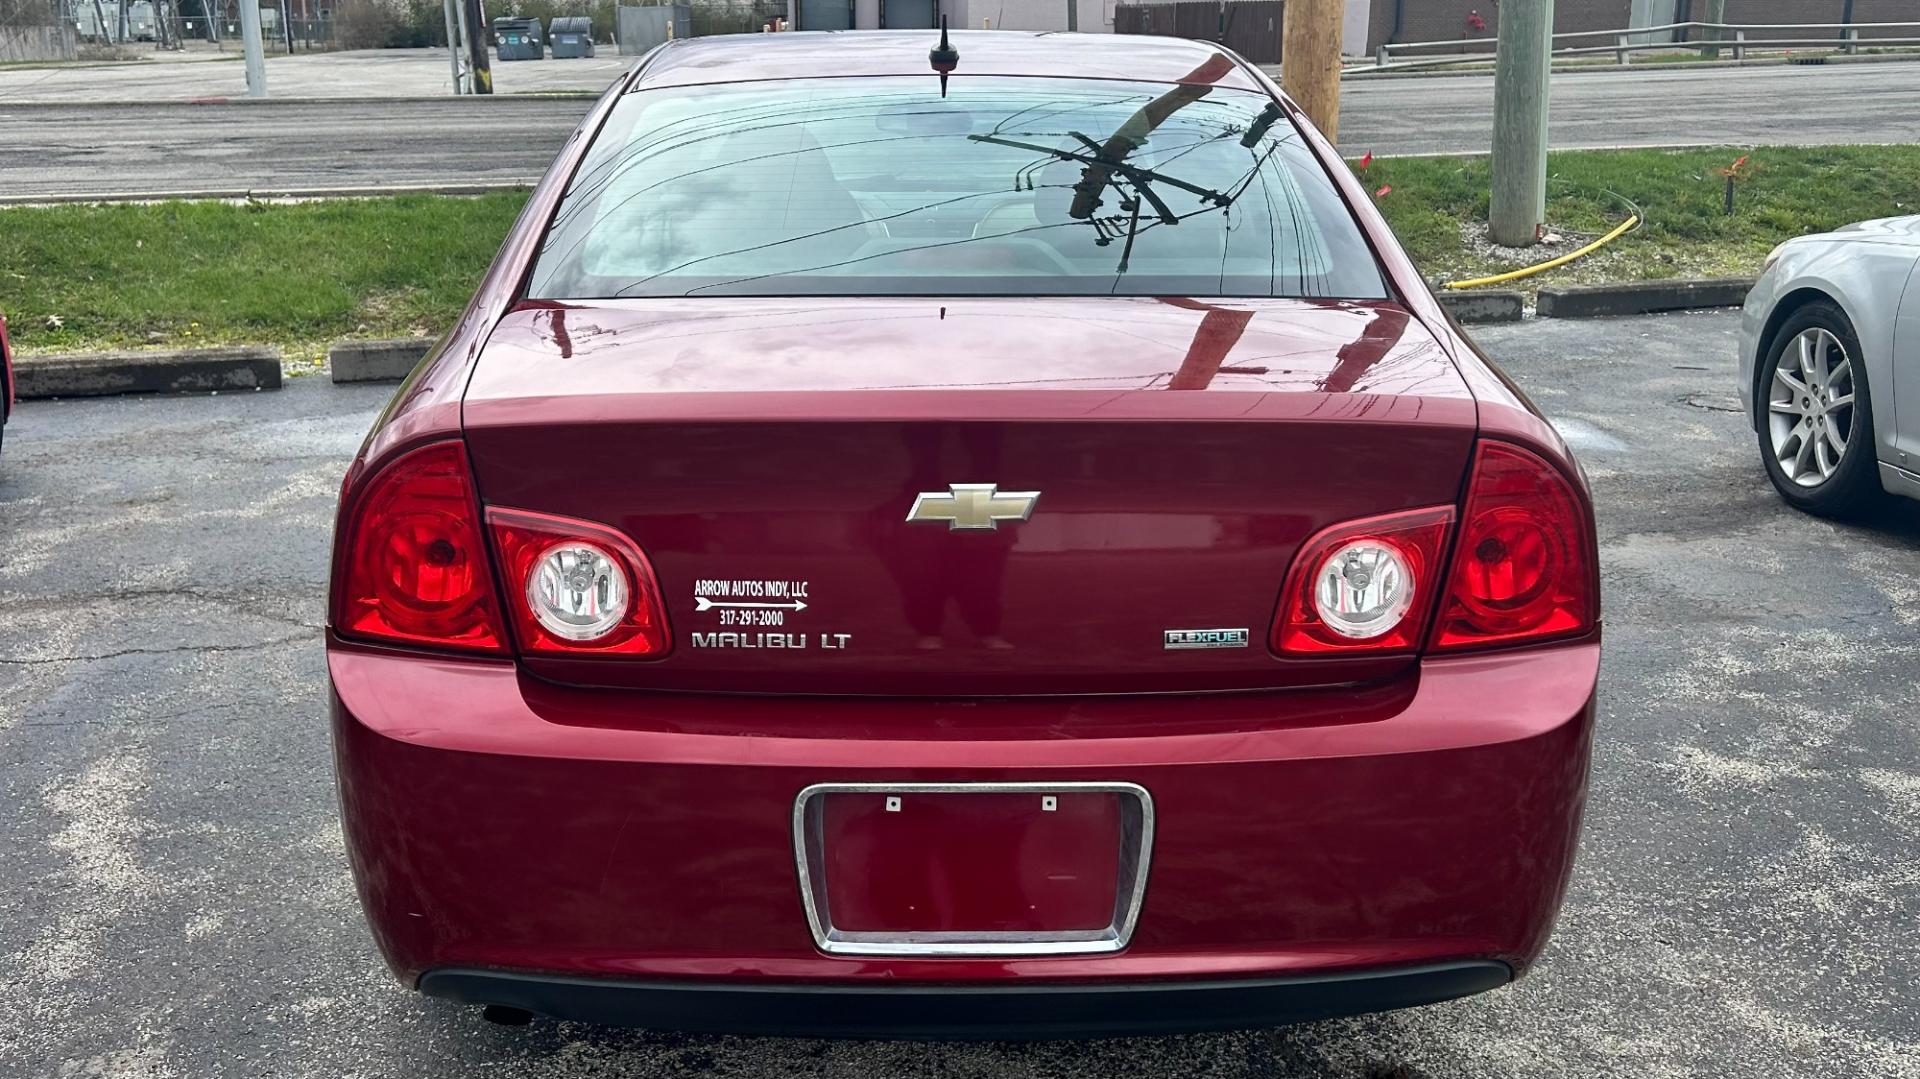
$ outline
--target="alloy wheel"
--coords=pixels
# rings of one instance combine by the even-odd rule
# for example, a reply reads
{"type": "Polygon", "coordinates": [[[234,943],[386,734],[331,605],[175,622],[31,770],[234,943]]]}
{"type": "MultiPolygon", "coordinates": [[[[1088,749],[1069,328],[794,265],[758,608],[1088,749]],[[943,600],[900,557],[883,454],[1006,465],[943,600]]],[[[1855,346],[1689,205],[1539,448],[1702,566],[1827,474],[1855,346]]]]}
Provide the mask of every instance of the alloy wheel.
{"type": "Polygon", "coordinates": [[[1842,342],[1830,331],[1816,326],[1800,333],[1777,356],[1769,389],[1768,420],[1771,448],[1782,474],[1800,487],[1815,488],[1829,480],[1841,466],[1852,441],[1855,399],[1852,360],[1842,342]]]}

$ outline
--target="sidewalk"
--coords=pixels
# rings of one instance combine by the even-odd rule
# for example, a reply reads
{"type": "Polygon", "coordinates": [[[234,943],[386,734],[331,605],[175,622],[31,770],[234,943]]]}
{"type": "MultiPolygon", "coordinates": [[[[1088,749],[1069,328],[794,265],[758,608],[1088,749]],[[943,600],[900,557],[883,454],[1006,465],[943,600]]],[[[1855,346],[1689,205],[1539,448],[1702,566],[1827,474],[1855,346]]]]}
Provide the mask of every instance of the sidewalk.
{"type": "MultiPolygon", "coordinates": [[[[230,42],[220,51],[204,45],[178,52],[142,51],[153,59],[95,62],[0,70],[0,106],[36,102],[76,104],[116,102],[186,102],[215,98],[243,98],[246,94],[244,63],[218,61],[241,59],[238,44],[230,42]]],[[[265,62],[270,97],[344,99],[451,96],[451,71],[447,52],[439,49],[357,51],[269,56],[265,62]]],[[[631,66],[634,58],[621,56],[612,46],[600,46],[596,58],[493,63],[495,94],[599,93],[631,66]]]]}

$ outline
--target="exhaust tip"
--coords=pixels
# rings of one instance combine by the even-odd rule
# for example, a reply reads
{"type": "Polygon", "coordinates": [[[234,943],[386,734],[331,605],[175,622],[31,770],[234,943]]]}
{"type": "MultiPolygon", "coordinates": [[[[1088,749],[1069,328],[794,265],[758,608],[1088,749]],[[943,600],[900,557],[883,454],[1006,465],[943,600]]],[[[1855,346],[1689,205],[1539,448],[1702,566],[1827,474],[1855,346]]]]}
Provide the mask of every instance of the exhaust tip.
{"type": "Polygon", "coordinates": [[[505,1026],[526,1026],[533,1020],[533,1014],[527,1010],[503,1005],[485,1005],[482,1014],[484,1019],[495,1024],[505,1026]]]}

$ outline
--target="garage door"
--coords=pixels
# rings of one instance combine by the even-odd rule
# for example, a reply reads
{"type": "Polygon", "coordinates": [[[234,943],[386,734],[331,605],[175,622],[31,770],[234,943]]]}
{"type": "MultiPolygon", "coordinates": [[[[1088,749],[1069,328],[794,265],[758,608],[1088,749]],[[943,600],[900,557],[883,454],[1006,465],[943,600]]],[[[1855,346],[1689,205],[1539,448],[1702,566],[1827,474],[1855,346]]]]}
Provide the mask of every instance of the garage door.
{"type": "Polygon", "coordinates": [[[798,29],[823,31],[850,30],[853,26],[851,0],[798,0],[798,29]]]}
{"type": "Polygon", "coordinates": [[[882,0],[882,27],[890,29],[934,28],[937,24],[936,0],[882,0]]]}

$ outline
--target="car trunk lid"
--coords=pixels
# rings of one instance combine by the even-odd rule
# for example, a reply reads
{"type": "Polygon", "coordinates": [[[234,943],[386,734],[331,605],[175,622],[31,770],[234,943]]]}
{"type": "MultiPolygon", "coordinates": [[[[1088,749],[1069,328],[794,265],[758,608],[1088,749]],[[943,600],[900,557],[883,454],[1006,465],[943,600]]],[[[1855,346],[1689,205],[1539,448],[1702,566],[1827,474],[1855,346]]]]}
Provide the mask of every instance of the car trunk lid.
{"type": "Polygon", "coordinates": [[[653,562],[675,645],[659,660],[531,659],[534,672],[568,682],[706,691],[970,695],[1229,690],[1357,680],[1381,675],[1407,660],[1279,659],[1266,646],[1278,592],[1293,554],[1312,535],[1335,522],[1456,501],[1474,439],[1474,402],[1435,338],[1396,304],[1285,300],[1071,299],[736,299],[527,304],[508,315],[490,339],[465,398],[466,438],[484,502],[611,524],[631,536],[653,562]]]}

